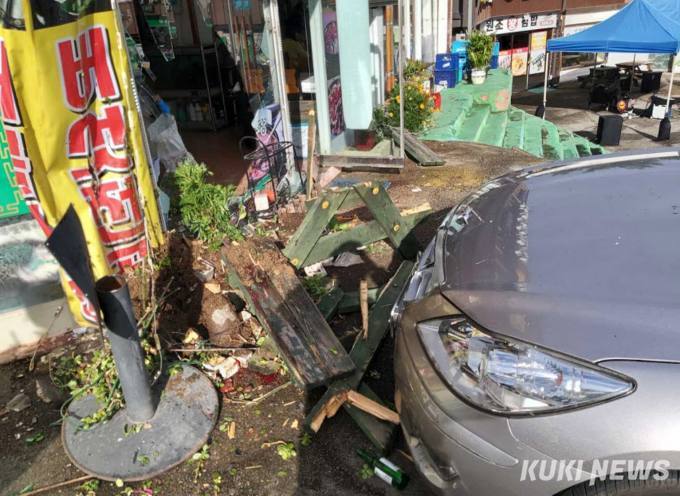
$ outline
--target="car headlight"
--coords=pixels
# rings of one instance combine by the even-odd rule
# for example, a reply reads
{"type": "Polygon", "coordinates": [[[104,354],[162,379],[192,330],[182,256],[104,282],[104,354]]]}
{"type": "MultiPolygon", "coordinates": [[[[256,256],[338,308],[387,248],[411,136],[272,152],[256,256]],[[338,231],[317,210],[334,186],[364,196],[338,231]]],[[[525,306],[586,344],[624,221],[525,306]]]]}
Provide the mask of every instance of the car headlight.
{"type": "Polygon", "coordinates": [[[465,317],[421,322],[416,327],[425,349],[435,368],[456,395],[474,406],[493,413],[506,414],[528,414],[545,413],[588,405],[613,399],[631,392],[635,387],[634,381],[620,374],[593,364],[562,356],[530,344],[505,337],[500,337],[481,330],[465,317]]]}
{"type": "Polygon", "coordinates": [[[390,323],[393,328],[399,324],[405,308],[409,303],[420,299],[428,293],[433,287],[435,283],[434,271],[436,236],[420,256],[414,267],[413,271],[401,294],[393,306],[390,316],[390,323]]]}

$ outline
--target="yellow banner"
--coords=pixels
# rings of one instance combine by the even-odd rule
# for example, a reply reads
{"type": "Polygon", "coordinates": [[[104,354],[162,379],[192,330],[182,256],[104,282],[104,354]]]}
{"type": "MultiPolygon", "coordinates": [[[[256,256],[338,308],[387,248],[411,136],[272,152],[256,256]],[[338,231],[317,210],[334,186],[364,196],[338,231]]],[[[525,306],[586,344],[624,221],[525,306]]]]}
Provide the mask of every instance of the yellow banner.
{"type": "MultiPolygon", "coordinates": [[[[71,204],[75,206],[85,233],[95,278],[136,265],[147,255],[149,248],[163,242],[149,165],[144,148],[125,42],[109,0],[67,0],[63,1],[23,0],[22,7],[5,12],[4,27],[0,27],[0,108],[17,182],[31,213],[48,236],[71,204]]],[[[62,280],[73,314],[82,325],[96,320],[92,307],[72,281],[64,275],[62,280]]]]}

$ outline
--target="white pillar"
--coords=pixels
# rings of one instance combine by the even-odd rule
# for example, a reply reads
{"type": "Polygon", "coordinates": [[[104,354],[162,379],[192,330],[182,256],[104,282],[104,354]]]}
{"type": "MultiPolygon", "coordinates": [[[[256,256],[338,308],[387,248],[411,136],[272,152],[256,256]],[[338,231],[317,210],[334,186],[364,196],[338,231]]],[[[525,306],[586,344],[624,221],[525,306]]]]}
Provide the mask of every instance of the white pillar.
{"type": "Polygon", "coordinates": [[[415,0],[414,7],[414,50],[413,57],[418,60],[422,60],[422,18],[423,20],[422,11],[422,7],[423,5],[422,0],[415,0]]]}
{"type": "Polygon", "coordinates": [[[310,15],[310,32],[315,92],[316,100],[315,104],[316,108],[317,127],[319,138],[319,150],[320,154],[331,154],[330,121],[328,103],[327,73],[326,71],[325,48],[321,0],[308,0],[308,4],[310,15]]]}
{"type": "Polygon", "coordinates": [[[384,102],[385,97],[384,93],[385,85],[384,56],[385,48],[384,39],[384,17],[382,8],[371,8],[370,30],[369,34],[371,46],[371,76],[372,102],[374,108],[384,102]]]}
{"type": "Polygon", "coordinates": [[[449,9],[449,0],[438,0],[437,21],[437,38],[435,54],[438,53],[448,53],[450,48],[447,46],[448,42],[449,16],[450,16],[449,9]]]}
{"type": "Polygon", "coordinates": [[[412,0],[404,0],[404,14],[403,31],[404,31],[402,39],[404,43],[405,55],[406,58],[412,58],[412,43],[411,20],[411,4],[412,0]]]}

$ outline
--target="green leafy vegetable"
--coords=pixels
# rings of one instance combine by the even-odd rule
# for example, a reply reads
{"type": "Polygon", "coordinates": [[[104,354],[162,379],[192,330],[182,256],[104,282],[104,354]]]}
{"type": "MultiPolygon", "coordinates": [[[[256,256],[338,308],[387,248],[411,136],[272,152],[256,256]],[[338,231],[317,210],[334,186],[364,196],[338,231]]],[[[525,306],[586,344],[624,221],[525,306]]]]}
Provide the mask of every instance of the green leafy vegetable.
{"type": "Polygon", "coordinates": [[[175,184],[179,194],[178,205],[182,223],[200,239],[206,242],[211,249],[218,249],[225,237],[234,240],[242,240],[243,236],[236,226],[232,225],[228,204],[229,199],[233,196],[235,189],[233,185],[225,186],[206,182],[211,173],[204,164],[200,164],[190,161],[185,161],[178,166],[175,173],[175,184]]]}

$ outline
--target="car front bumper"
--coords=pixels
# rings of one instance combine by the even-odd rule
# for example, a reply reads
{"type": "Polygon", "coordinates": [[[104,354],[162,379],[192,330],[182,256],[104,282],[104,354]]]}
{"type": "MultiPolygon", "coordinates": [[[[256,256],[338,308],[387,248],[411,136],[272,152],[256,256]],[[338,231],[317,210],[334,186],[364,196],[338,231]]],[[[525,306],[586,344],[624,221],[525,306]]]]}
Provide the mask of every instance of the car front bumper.
{"type": "Polygon", "coordinates": [[[551,458],[514,439],[507,418],[485,414],[465,404],[448,391],[429,364],[421,344],[413,331],[409,337],[403,332],[398,332],[395,349],[396,405],[400,415],[402,428],[417,468],[438,494],[456,496],[514,495],[531,496],[551,495],[574,484],[564,482],[522,481],[523,460],[551,460],[551,458]]]}

